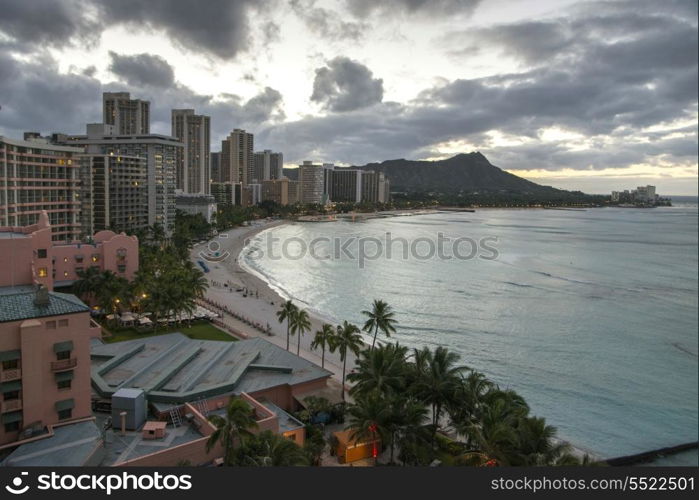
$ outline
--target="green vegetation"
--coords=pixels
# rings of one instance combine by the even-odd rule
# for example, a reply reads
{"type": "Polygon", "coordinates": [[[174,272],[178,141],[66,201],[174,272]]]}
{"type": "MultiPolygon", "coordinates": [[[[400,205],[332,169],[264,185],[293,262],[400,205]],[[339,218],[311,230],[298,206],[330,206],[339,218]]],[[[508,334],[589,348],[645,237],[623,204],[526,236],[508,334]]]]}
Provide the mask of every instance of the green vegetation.
{"type": "Polygon", "coordinates": [[[103,340],[109,343],[117,342],[177,332],[181,333],[192,339],[199,340],[230,341],[237,341],[237,339],[212,325],[208,321],[202,320],[191,322],[191,325],[175,326],[170,326],[159,329],[155,332],[151,330],[146,330],[133,327],[109,328],[110,336],[105,336],[103,340]]]}
{"type": "Polygon", "coordinates": [[[211,415],[208,420],[216,426],[216,430],[210,435],[206,445],[207,453],[218,443],[222,445],[224,453],[224,465],[235,465],[239,462],[236,453],[236,445],[244,446],[245,440],[254,436],[250,429],[257,429],[257,423],[254,416],[254,409],[246,402],[239,398],[231,397],[226,408],[226,414],[225,418],[218,415],[211,415]]]}

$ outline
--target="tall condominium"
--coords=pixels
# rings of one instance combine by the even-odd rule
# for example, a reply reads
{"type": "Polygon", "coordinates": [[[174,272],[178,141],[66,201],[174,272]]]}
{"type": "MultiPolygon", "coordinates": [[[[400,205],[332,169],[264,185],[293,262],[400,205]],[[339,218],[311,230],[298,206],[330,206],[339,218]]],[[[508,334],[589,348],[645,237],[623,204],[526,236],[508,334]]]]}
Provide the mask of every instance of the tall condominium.
{"type": "Polygon", "coordinates": [[[168,235],[174,230],[175,212],[175,163],[177,157],[184,145],[175,138],[169,136],[153,134],[133,135],[116,135],[112,127],[101,124],[88,124],[86,135],[66,136],[66,144],[84,146],[87,154],[97,154],[136,157],[145,159],[147,166],[147,203],[144,207],[148,218],[148,225],[160,224],[168,235]]]}
{"type": "Polygon", "coordinates": [[[254,166],[254,139],[253,134],[241,129],[234,129],[227,138],[222,141],[220,168],[220,182],[228,182],[241,183],[246,185],[252,182],[254,166]]]}
{"type": "Polygon", "coordinates": [[[282,175],[283,163],[283,154],[273,152],[270,150],[266,150],[254,153],[254,168],[253,179],[259,182],[274,179],[280,179],[282,175]]]}
{"type": "Polygon", "coordinates": [[[211,152],[210,157],[210,182],[221,182],[220,172],[220,168],[221,152],[211,152]]]}
{"type": "Polygon", "coordinates": [[[314,164],[310,161],[305,161],[299,166],[298,177],[300,202],[306,204],[320,204],[326,201],[324,194],[324,170],[323,165],[318,164],[314,164]]]}
{"type": "Polygon", "coordinates": [[[117,134],[131,135],[136,134],[150,134],[150,102],[138,99],[131,99],[129,92],[107,92],[103,94],[103,123],[114,126],[117,134]]]}
{"type": "Polygon", "coordinates": [[[332,169],[325,169],[325,185],[326,193],[329,199],[334,202],[341,202],[358,203],[362,202],[362,170],[345,168],[334,168],[332,169]]]}
{"type": "Polygon", "coordinates": [[[185,145],[178,153],[176,161],[176,188],[186,193],[197,194],[209,194],[210,170],[210,117],[202,115],[196,115],[193,109],[172,109],[172,136],[177,138],[185,145]]]}
{"type": "Polygon", "coordinates": [[[44,209],[48,214],[52,229],[52,239],[60,241],[70,241],[79,237],[81,233],[80,220],[80,164],[79,155],[83,152],[82,148],[68,147],[51,144],[45,139],[25,134],[26,140],[13,140],[0,136],[0,226],[26,226],[35,224],[44,209]]]}
{"type": "Polygon", "coordinates": [[[290,180],[285,177],[278,179],[274,179],[262,181],[261,188],[261,199],[264,201],[269,200],[281,205],[288,205],[298,203],[298,182],[290,180]]]}
{"type": "Polygon", "coordinates": [[[147,159],[142,157],[101,154],[84,154],[81,159],[81,201],[82,205],[81,220],[83,235],[91,235],[98,231],[109,229],[116,232],[131,232],[148,227],[148,212],[143,208],[148,206],[148,166],[147,159]]]}
{"type": "Polygon", "coordinates": [[[363,171],[362,176],[362,181],[361,186],[362,190],[361,201],[371,203],[388,203],[390,200],[390,183],[383,172],[369,171],[363,171]]]}

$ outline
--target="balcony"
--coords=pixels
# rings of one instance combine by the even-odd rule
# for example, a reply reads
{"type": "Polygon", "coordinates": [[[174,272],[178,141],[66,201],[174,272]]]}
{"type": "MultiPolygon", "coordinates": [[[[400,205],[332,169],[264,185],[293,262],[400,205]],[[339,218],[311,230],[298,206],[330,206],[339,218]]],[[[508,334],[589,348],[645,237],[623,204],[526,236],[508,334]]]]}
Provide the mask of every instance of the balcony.
{"type": "Polygon", "coordinates": [[[0,413],[5,413],[10,412],[17,411],[22,409],[22,399],[15,399],[11,400],[3,401],[0,405],[0,413]]]}
{"type": "Polygon", "coordinates": [[[74,368],[77,364],[77,358],[69,358],[71,359],[60,360],[51,362],[51,370],[55,372],[58,371],[66,370],[74,368]]]}
{"type": "Polygon", "coordinates": [[[6,369],[0,372],[0,382],[7,382],[15,380],[21,379],[22,373],[20,368],[16,368],[14,369],[6,369]]]}

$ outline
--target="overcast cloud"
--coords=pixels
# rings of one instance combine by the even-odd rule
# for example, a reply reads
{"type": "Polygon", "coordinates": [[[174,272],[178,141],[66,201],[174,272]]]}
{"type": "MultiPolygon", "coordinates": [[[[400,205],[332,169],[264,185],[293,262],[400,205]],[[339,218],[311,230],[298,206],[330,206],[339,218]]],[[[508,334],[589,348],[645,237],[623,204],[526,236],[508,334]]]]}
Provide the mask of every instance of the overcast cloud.
{"type": "Polygon", "coordinates": [[[395,158],[438,158],[477,149],[502,168],[530,175],[555,176],[564,171],[571,179],[565,187],[574,188],[575,172],[599,171],[601,176],[685,178],[688,191],[697,190],[697,4],[696,0],[650,1],[541,2],[551,7],[543,15],[531,16],[526,2],[498,0],[490,4],[472,0],[330,1],[308,0],[188,2],[183,0],[105,1],[0,0],[0,134],[19,137],[24,130],[82,132],[86,123],[101,120],[101,91],[124,90],[152,102],[153,131],[169,133],[170,109],[190,107],[212,117],[212,149],[234,128],[245,128],[256,133],[256,146],[284,151],[286,160],[295,163],[307,159],[356,164],[395,158]]]}

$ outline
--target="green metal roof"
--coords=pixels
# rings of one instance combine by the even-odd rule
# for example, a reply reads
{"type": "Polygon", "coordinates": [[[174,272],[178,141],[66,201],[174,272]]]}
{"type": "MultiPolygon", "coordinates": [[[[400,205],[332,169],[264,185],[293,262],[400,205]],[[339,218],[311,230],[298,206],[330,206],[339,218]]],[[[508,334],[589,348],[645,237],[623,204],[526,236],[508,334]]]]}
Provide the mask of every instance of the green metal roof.
{"type": "Polygon", "coordinates": [[[84,312],[88,312],[89,308],[79,299],[73,295],[55,292],[49,292],[49,303],[45,305],[38,305],[34,304],[35,292],[18,291],[17,293],[8,293],[0,294],[0,322],[16,321],[20,320],[50,316],[70,314],[84,312]]]}

